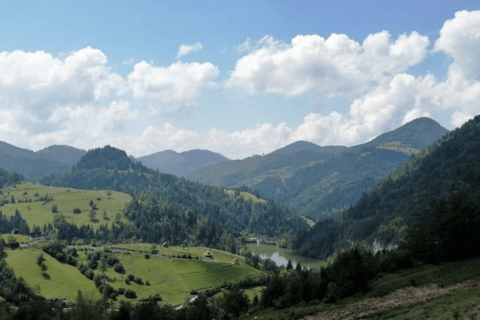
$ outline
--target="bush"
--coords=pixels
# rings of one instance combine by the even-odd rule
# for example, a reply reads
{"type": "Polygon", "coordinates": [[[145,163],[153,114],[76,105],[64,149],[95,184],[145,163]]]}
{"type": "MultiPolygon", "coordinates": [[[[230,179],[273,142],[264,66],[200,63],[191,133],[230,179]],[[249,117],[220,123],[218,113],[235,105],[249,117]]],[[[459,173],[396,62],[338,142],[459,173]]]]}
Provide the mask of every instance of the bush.
{"type": "Polygon", "coordinates": [[[122,264],[123,263],[118,262],[120,263],[116,263],[113,267],[114,271],[118,272],[116,273],[121,273],[125,272],[125,270],[122,264]]]}
{"type": "Polygon", "coordinates": [[[85,275],[88,279],[92,280],[94,277],[94,273],[92,269],[90,268],[88,268],[85,273],[85,275]]]}
{"type": "Polygon", "coordinates": [[[150,286],[149,280],[148,282],[147,280],[145,284],[148,286],[150,286]]]}
{"type": "Polygon", "coordinates": [[[52,213],[58,213],[58,209],[57,205],[52,205],[51,209],[52,213]]]}
{"type": "Polygon", "coordinates": [[[119,295],[124,295],[125,293],[125,289],[123,288],[119,288],[117,291],[119,295]]]}
{"type": "Polygon", "coordinates": [[[102,286],[103,280],[103,279],[101,275],[100,274],[96,274],[98,275],[95,275],[93,279],[96,287],[99,288],[101,284],[102,286]]]}
{"type": "Polygon", "coordinates": [[[142,278],[140,277],[135,277],[134,279],[134,283],[135,282],[140,285],[143,284],[142,278]]]}
{"type": "Polygon", "coordinates": [[[135,299],[137,296],[135,291],[131,290],[126,290],[125,294],[123,295],[127,298],[131,299],[135,299]]]}
{"type": "Polygon", "coordinates": [[[74,208],[73,211],[74,214],[80,214],[81,213],[81,209],[77,208],[74,208]]]}
{"type": "Polygon", "coordinates": [[[130,280],[129,279],[125,279],[125,283],[128,285],[130,285],[130,280]]]}
{"type": "Polygon", "coordinates": [[[144,255],[145,259],[150,259],[150,255],[148,254],[146,254],[144,255]]]}
{"type": "Polygon", "coordinates": [[[128,280],[133,281],[135,277],[133,274],[130,274],[127,276],[128,280]]]}

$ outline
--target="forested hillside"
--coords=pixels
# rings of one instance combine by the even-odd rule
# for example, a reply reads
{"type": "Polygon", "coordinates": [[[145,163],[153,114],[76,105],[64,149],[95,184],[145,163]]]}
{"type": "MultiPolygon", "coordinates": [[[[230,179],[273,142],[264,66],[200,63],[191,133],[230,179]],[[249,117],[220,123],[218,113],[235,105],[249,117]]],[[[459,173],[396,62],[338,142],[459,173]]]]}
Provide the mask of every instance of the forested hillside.
{"type": "Polygon", "coordinates": [[[220,163],[229,161],[231,160],[219,154],[206,150],[192,150],[179,153],[172,150],[167,150],[138,158],[136,159],[146,166],[152,169],[156,169],[164,173],[173,174],[180,177],[184,177],[190,173],[195,171],[201,168],[220,163]]]}
{"type": "MultiPolygon", "coordinates": [[[[415,241],[430,246],[430,250],[418,248],[436,254],[438,259],[444,259],[448,254],[444,252],[445,248],[453,248],[458,239],[464,239],[465,249],[471,247],[473,233],[468,231],[480,228],[478,210],[480,201],[480,115],[459,128],[447,134],[440,140],[425,150],[414,156],[406,163],[374,186],[370,192],[364,194],[357,204],[335,219],[318,223],[310,231],[298,233],[296,245],[302,253],[315,256],[325,256],[332,253],[334,249],[346,246],[350,240],[363,242],[378,248],[393,247],[405,242],[406,237],[423,237],[421,241],[415,241]],[[462,238],[457,237],[451,233],[463,232],[462,238]],[[464,229],[458,226],[464,225],[464,229]]],[[[451,251],[449,255],[456,256],[451,251]]]]}
{"type": "MultiPolygon", "coordinates": [[[[233,195],[225,192],[224,188],[214,187],[192,182],[169,174],[164,174],[148,169],[131,159],[121,150],[107,146],[103,148],[89,151],[78,163],[72,171],[61,174],[44,177],[40,183],[47,185],[86,189],[112,189],[128,193],[134,198],[125,210],[125,216],[133,222],[133,226],[112,226],[108,231],[104,228],[99,231],[105,239],[120,240],[134,237],[151,242],[168,241],[172,244],[181,244],[213,246],[231,250],[235,244],[234,238],[240,236],[240,231],[247,231],[271,237],[280,236],[293,232],[306,224],[294,212],[276,201],[270,200],[265,203],[244,200],[237,190],[233,195]]],[[[69,231],[61,232],[63,238],[84,237],[90,239],[98,236],[90,233],[86,236],[72,226],[62,228],[69,231]]]]}
{"type": "Polygon", "coordinates": [[[273,197],[288,205],[303,214],[315,219],[323,219],[352,205],[381,178],[388,174],[407,161],[411,155],[419,152],[449,132],[430,118],[419,118],[395,130],[386,133],[365,144],[349,148],[337,146],[322,147],[306,142],[297,142],[264,156],[257,156],[216,165],[201,169],[187,176],[190,179],[204,183],[222,186],[236,186],[245,185],[257,190],[266,197],[273,197]]]}
{"type": "Polygon", "coordinates": [[[0,167],[12,172],[17,172],[27,178],[37,178],[47,174],[53,174],[63,172],[71,169],[72,163],[78,161],[85,152],[82,150],[76,149],[72,147],[60,146],[54,146],[35,152],[26,149],[22,149],[1,141],[0,142],[0,167]]]}

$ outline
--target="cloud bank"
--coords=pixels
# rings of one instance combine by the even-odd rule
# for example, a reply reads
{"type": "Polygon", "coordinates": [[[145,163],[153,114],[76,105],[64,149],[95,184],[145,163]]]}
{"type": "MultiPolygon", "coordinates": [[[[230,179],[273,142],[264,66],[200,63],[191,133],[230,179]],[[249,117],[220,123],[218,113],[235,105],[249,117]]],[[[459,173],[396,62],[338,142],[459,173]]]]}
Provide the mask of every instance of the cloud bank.
{"type": "MultiPolygon", "coordinates": [[[[132,60],[132,71],[124,77],[116,73],[101,50],[87,47],[59,58],[42,51],[32,52],[16,51],[0,53],[0,140],[36,150],[52,144],[67,144],[87,149],[107,144],[115,145],[136,156],[140,156],[167,149],[181,151],[200,148],[219,152],[231,158],[241,158],[255,154],[267,153],[298,140],[307,140],[320,145],[356,145],[421,116],[437,117],[441,115],[450,115],[450,127],[457,127],[480,112],[480,11],[460,11],[443,25],[436,40],[415,32],[393,38],[386,30],[368,36],[360,43],[343,34],[333,34],[326,38],[319,35],[298,35],[286,44],[267,35],[256,42],[250,39],[236,47],[241,55],[224,83],[218,82],[220,69],[211,62],[175,62],[169,65],[157,66],[151,62],[132,60]],[[276,125],[267,119],[258,119],[256,127],[240,130],[220,130],[207,123],[201,132],[173,125],[166,119],[154,117],[163,110],[181,113],[195,105],[201,95],[209,90],[222,90],[224,94],[235,90],[250,95],[274,94],[286,97],[311,96],[339,97],[349,101],[348,111],[312,112],[304,115],[302,123],[296,126],[288,125],[288,119],[276,125]],[[422,63],[427,55],[444,54],[451,60],[445,79],[437,79],[433,74],[415,75],[409,73],[409,68],[422,63]]],[[[178,57],[202,49],[201,44],[180,47],[178,57]]]]}

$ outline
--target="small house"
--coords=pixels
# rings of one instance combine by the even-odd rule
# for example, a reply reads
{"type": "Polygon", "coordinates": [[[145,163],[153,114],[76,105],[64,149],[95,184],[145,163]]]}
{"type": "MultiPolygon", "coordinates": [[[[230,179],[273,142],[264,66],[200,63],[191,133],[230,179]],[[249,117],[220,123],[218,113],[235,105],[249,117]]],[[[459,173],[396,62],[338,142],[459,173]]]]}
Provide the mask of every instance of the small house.
{"type": "Polygon", "coordinates": [[[236,257],[233,262],[233,264],[234,264],[238,265],[239,263],[238,259],[236,257]]]}
{"type": "Polygon", "coordinates": [[[163,248],[168,248],[169,247],[168,242],[164,242],[162,245],[163,248]]]}
{"type": "Polygon", "coordinates": [[[212,251],[208,251],[208,250],[204,252],[203,255],[205,257],[209,258],[213,258],[213,254],[212,251]]]}

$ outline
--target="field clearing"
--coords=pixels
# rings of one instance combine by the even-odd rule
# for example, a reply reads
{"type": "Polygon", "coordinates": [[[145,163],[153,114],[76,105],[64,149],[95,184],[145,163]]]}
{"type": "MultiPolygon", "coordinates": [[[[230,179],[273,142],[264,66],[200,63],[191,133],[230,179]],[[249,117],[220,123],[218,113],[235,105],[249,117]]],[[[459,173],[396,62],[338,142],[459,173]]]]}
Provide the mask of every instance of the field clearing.
{"type": "Polygon", "coordinates": [[[25,249],[21,250],[8,250],[6,260],[9,266],[14,270],[16,277],[23,277],[29,286],[33,288],[36,293],[48,298],[53,297],[65,297],[74,300],[77,296],[78,290],[81,290],[84,295],[91,295],[96,299],[100,299],[100,294],[94,285],[93,281],[89,280],[84,276],[75,268],[66,264],[62,264],[47,254],[44,253],[45,263],[48,267],[47,273],[50,278],[43,278],[40,267],[36,263],[36,258],[43,251],[35,249],[25,249]]]}
{"type": "MultiPolygon", "coordinates": [[[[69,188],[64,188],[50,187],[38,185],[28,182],[24,183],[2,189],[3,194],[0,196],[0,200],[6,200],[10,201],[13,195],[15,203],[4,204],[0,209],[6,216],[13,216],[17,209],[23,218],[27,223],[31,230],[34,226],[41,226],[53,222],[54,215],[62,214],[68,222],[78,226],[85,225],[91,225],[96,229],[102,224],[111,224],[115,219],[117,212],[122,216],[125,204],[131,200],[131,196],[120,192],[105,190],[80,190],[69,188]],[[89,201],[93,201],[97,208],[96,213],[96,219],[93,223],[89,217],[90,208],[89,201]],[[46,195],[51,196],[53,201],[46,203],[39,198],[46,195]],[[56,205],[58,209],[58,213],[52,213],[52,205],[56,205]],[[79,208],[82,212],[78,214],[72,213],[74,208],[79,208]],[[103,220],[103,211],[106,212],[107,220],[103,220]]],[[[121,221],[129,224],[128,220],[122,217],[121,221]]]]}
{"type": "MultiPolygon", "coordinates": [[[[192,297],[189,293],[193,290],[201,290],[222,285],[226,282],[234,283],[246,277],[263,273],[251,267],[233,264],[232,259],[228,258],[229,262],[203,261],[192,259],[179,259],[152,255],[149,259],[145,259],[144,254],[136,253],[129,254],[121,253],[115,253],[125,268],[125,273],[118,273],[109,267],[105,273],[108,277],[107,283],[116,289],[122,288],[134,290],[139,298],[145,298],[151,295],[160,294],[165,303],[176,305],[181,304],[192,297]],[[130,273],[142,279],[143,284],[138,284],[132,281],[127,285],[125,281],[130,273]],[[147,280],[150,285],[146,285],[147,280]]],[[[29,263],[31,270],[38,270],[38,279],[34,278],[33,285],[39,284],[42,289],[41,294],[51,289],[44,289],[40,280],[43,280],[39,268],[35,263],[36,256],[42,251],[30,249],[22,250],[31,254],[29,263]]],[[[75,268],[55,261],[59,266],[72,269],[81,281],[88,283],[94,287],[93,281],[87,279],[75,268]]],[[[85,265],[87,264],[85,251],[78,251],[79,260],[85,265]]],[[[15,265],[21,264],[20,256],[15,255],[11,258],[15,265]]],[[[126,300],[121,294],[117,300],[126,300]]],[[[100,275],[101,271],[96,269],[94,273],[100,275]]],[[[29,278],[23,277],[30,285],[29,278]]],[[[229,257],[232,255],[224,252],[224,255],[229,257]]],[[[191,248],[199,251],[203,248],[191,248]]],[[[50,259],[54,259],[47,255],[43,254],[50,259]]],[[[63,270],[56,270],[58,274],[63,270]]],[[[152,244],[144,244],[150,246],[152,244]]],[[[96,250],[102,252],[104,250],[96,250]]]]}
{"type": "Polygon", "coordinates": [[[0,238],[4,239],[7,243],[10,237],[16,238],[15,239],[18,243],[26,242],[30,241],[30,238],[28,236],[16,234],[0,234],[0,238]]]}
{"type": "MultiPolygon", "coordinates": [[[[236,258],[241,264],[245,263],[245,258],[242,256],[215,249],[211,249],[206,247],[182,247],[174,246],[166,248],[156,245],[157,255],[166,255],[170,256],[175,255],[175,256],[184,254],[186,255],[190,254],[194,260],[197,257],[202,258],[205,260],[220,262],[232,263],[236,258]],[[214,259],[207,258],[203,258],[203,254],[206,251],[211,251],[213,255],[214,259]]],[[[147,251],[150,253],[152,249],[152,244],[146,243],[141,243],[137,244],[124,244],[108,246],[108,248],[113,249],[125,249],[139,251],[147,251]]]]}

